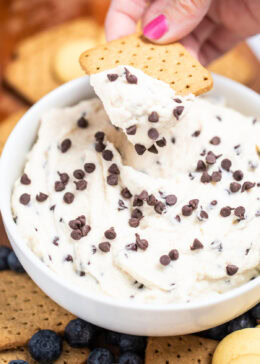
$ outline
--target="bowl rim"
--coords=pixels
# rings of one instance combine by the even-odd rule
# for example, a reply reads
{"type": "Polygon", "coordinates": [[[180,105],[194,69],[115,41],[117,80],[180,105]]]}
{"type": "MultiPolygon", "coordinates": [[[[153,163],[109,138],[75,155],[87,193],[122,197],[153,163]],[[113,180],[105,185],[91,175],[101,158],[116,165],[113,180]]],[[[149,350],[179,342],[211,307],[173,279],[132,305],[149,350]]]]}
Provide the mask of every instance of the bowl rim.
{"type": "MultiPolygon", "coordinates": [[[[23,116],[19,121],[8,138],[3,150],[0,162],[0,201],[2,217],[6,230],[10,236],[14,241],[14,245],[24,254],[30,263],[32,265],[50,280],[75,294],[81,296],[85,299],[102,304],[118,308],[129,309],[135,311],[158,312],[177,311],[188,311],[211,307],[225,302],[245,294],[260,285],[260,275],[254,279],[228,291],[212,297],[204,298],[189,302],[181,303],[150,303],[132,302],[125,299],[108,297],[104,294],[97,294],[85,291],[81,291],[80,287],[74,286],[49,268],[34,254],[27,244],[25,239],[20,235],[16,224],[14,223],[11,210],[11,193],[8,193],[8,187],[3,176],[8,165],[8,160],[9,150],[14,142],[19,139],[19,133],[28,118],[36,117],[37,111],[42,105],[47,104],[49,100],[61,93],[68,92],[73,87],[81,87],[89,76],[84,76],[71,81],[57,88],[46,95],[31,107],[23,116]]],[[[238,87],[243,91],[254,97],[256,96],[260,98],[258,94],[245,86],[219,75],[213,75],[214,82],[218,82],[227,83],[234,87],[238,87]]],[[[34,280],[33,275],[31,278],[34,280]]]]}

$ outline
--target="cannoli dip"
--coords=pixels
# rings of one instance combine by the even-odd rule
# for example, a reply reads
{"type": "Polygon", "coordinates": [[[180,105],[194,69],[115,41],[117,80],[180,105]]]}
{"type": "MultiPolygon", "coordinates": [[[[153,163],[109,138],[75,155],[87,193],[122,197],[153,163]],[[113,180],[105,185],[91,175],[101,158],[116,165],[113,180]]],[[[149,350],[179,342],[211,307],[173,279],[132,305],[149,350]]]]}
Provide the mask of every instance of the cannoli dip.
{"type": "Polygon", "coordinates": [[[130,66],[120,66],[114,69],[91,76],[91,83],[98,97],[84,101],[72,107],[51,109],[42,116],[36,141],[27,156],[25,166],[13,189],[12,200],[13,218],[24,241],[41,261],[68,283],[84,292],[135,302],[152,303],[182,303],[217,296],[245,283],[260,274],[260,121],[252,117],[247,117],[219,103],[210,101],[202,97],[178,96],[167,84],[157,80],[130,66]]]}

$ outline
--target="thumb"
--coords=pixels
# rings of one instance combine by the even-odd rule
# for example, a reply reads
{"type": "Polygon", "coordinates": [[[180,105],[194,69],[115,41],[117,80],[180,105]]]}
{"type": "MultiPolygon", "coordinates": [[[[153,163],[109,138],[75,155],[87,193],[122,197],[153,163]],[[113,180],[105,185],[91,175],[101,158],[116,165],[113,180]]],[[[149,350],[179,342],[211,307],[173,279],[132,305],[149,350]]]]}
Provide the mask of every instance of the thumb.
{"type": "Polygon", "coordinates": [[[211,0],[154,0],[146,10],[143,16],[143,33],[145,37],[157,43],[168,43],[176,41],[186,36],[199,24],[206,14],[210,6],[211,0]]]}

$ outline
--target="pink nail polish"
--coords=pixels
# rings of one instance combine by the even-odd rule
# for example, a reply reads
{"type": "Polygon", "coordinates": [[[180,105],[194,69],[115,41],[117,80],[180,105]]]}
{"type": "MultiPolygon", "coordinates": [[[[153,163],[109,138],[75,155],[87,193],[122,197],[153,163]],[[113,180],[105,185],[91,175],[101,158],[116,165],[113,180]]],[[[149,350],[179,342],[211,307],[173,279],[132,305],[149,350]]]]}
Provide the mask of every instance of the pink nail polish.
{"type": "Polygon", "coordinates": [[[161,14],[145,26],[143,30],[143,34],[148,38],[157,40],[158,39],[162,37],[168,30],[168,25],[167,18],[162,14],[161,14]]]}

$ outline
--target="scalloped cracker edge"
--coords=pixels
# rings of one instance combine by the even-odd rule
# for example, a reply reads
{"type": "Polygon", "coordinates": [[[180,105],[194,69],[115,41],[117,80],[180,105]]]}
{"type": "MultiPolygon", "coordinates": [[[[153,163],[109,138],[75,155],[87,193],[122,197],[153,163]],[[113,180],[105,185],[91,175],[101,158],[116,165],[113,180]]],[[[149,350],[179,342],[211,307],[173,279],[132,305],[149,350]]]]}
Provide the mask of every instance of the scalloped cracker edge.
{"type": "Polygon", "coordinates": [[[151,43],[141,36],[135,34],[118,39],[86,51],[80,57],[80,64],[84,71],[89,75],[107,70],[115,67],[119,65],[130,65],[140,69],[149,75],[165,82],[169,83],[172,88],[179,94],[184,95],[192,93],[196,95],[202,94],[210,90],[213,85],[213,81],[210,72],[206,69],[194,58],[190,54],[180,43],[176,43],[165,45],[159,45],[151,43]]]}

